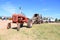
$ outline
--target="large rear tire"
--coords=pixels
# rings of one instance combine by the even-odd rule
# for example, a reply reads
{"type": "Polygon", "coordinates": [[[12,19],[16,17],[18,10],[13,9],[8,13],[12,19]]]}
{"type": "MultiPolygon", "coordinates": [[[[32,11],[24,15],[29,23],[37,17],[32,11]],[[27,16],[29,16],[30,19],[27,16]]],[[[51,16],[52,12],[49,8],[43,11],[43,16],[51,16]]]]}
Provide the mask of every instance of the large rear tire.
{"type": "Polygon", "coordinates": [[[7,28],[8,29],[12,28],[11,27],[11,23],[8,23],[7,28]]]}
{"type": "Polygon", "coordinates": [[[32,28],[32,20],[29,19],[27,24],[27,28],[32,28]]]}
{"type": "Polygon", "coordinates": [[[17,31],[19,31],[20,27],[20,23],[18,23],[17,26],[17,31]]]}

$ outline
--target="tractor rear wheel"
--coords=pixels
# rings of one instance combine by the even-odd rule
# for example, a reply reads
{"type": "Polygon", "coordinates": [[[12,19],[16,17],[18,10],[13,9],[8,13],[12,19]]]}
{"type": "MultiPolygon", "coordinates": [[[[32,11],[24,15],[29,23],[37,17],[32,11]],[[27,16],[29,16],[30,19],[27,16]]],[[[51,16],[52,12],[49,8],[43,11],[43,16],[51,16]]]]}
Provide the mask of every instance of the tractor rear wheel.
{"type": "Polygon", "coordinates": [[[11,28],[11,23],[8,23],[7,28],[7,29],[11,28]]]}
{"type": "Polygon", "coordinates": [[[32,28],[32,20],[28,20],[27,27],[28,28],[32,28]]]}
{"type": "Polygon", "coordinates": [[[17,26],[17,31],[19,31],[20,27],[20,23],[18,23],[17,26]]]}

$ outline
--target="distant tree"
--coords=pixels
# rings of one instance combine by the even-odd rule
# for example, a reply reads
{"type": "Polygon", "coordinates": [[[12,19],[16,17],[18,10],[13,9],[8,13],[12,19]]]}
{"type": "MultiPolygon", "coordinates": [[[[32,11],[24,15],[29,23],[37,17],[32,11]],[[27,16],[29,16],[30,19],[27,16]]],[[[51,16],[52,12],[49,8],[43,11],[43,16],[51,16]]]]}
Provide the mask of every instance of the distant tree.
{"type": "Polygon", "coordinates": [[[51,19],[49,17],[49,22],[51,22],[51,19]]]}
{"type": "Polygon", "coordinates": [[[58,22],[58,19],[56,17],[55,22],[58,22]]]}
{"type": "Polygon", "coordinates": [[[44,17],[43,20],[48,20],[48,18],[46,17],[44,17]]]}
{"type": "Polygon", "coordinates": [[[1,19],[2,19],[1,15],[0,18],[1,19]]]}
{"type": "Polygon", "coordinates": [[[40,14],[40,18],[42,19],[42,14],[40,14]]]}
{"type": "Polygon", "coordinates": [[[60,18],[58,21],[60,22],[60,18]]]}

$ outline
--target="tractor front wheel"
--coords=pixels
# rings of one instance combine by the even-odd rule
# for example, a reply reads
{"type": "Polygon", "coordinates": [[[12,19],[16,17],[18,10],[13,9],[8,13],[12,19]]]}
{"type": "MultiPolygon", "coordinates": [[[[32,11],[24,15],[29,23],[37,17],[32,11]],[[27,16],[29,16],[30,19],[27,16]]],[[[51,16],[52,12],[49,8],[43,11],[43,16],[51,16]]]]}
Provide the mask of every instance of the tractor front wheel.
{"type": "Polygon", "coordinates": [[[17,31],[19,31],[20,27],[20,23],[18,23],[17,26],[17,31]]]}
{"type": "Polygon", "coordinates": [[[27,26],[28,28],[32,28],[32,20],[28,20],[27,26]]]}
{"type": "Polygon", "coordinates": [[[11,23],[8,23],[7,28],[7,29],[11,28],[11,23]]]}
{"type": "Polygon", "coordinates": [[[20,26],[21,29],[23,27],[23,23],[21,23],[20,26]]]}

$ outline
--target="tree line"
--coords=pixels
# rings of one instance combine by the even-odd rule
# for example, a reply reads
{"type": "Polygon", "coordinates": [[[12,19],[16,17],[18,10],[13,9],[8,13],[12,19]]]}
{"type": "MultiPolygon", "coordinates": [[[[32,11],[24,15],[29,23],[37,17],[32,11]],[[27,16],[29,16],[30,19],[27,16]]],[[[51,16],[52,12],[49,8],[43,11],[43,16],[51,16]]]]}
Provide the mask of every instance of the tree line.
{"type": "Polygon", "coordinates": [[[60,19],[56,18],[55,21],[56,22],[60,22],[60,19]]]}

